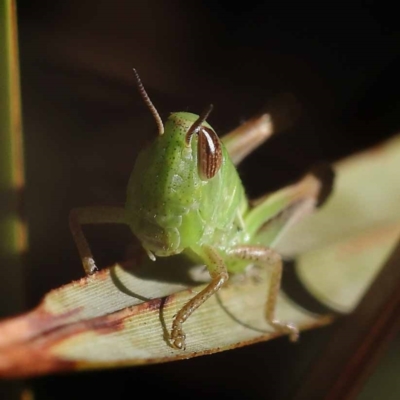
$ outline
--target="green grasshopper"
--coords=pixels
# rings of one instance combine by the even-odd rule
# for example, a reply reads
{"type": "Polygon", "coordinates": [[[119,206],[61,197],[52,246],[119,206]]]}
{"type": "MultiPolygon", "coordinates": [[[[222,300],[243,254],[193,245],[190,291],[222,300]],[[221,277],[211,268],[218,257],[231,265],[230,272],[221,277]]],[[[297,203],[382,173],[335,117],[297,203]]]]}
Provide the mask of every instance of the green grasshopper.
{"type": "Polygon", "coordinates": [[[206,121],[213,107],[208,107],[200,116],[186,112],[171,113],[164,126],[156,109],[149,98],[135,69],[134,71],[139,92],[156,120],[159,136],[139,154],[129,181],[125,208],[109,207],[90,207],[73,209],[70,214],[70,228],[78,249],[86,274],[93,274],[98,270],[80,225],[86,224],[113,223],[128,224],[151,259],[183,253],[207,266],[211,279],[205,288],[188,301],[174,317],[170,335],[170,345],[177,349],[185,349],[185,337],[183,325],[190,315],[227,282],[230,274],[243,273],[250,263],[271,268],[271,276],[266,304],[266,320],[277,331],[289,335],[290,341],[297,341],[300,332],[292,322],[278,320],[274,314],[282,273],[282,260],[279,254],[264,243],[273,243],[281,235],[282,230],[315,205],[321,188],[318,180],[311,174],[305,176],[300,182],[250,204],[232,159],[237,164],[272,133],[271,123],[268,114],[246,123],[220,140],[216,133],[206,121]],[[265,229],[288,209],[290,213],[283,218],[284,222],[271,230],[265,229]]]}

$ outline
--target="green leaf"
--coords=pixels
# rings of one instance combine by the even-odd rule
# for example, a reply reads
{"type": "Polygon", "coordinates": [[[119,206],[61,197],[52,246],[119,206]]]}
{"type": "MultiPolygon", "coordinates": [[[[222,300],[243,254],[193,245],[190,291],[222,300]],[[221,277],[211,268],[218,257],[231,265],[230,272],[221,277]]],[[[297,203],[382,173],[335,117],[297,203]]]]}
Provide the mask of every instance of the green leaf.
{"type": "Polygon", "coordinates": [[[7,0],[0,2],[0,148],[0,184],[1,196],[0,219],[0,262],[2,266],[0,270],[0,280],[3,284],[0,288],[0,315],[4,317],[23,309],[23,280],[21,255],[26,249],[26,230],[21,215],[21,200],[24,184],[23,149],[19,76],[18,41],[17,32],[16,9],[15,1],[7,0]]]}

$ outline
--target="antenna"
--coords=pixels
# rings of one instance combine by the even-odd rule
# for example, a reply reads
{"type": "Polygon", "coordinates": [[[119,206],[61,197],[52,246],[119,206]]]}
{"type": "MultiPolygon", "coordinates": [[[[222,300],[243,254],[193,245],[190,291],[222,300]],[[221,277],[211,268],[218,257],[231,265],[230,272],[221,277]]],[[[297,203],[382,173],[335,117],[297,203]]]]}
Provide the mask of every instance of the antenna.
{"type": "Polygon", "coordinates": [[[162,120],[157,110],[151,101],[146,91],[145,90],[138,73],[134,67],[133,70],[136,80],[137,87],[140,94],[142,98],[152,114],[156,122],[158,129],[159,135],[163,135],[164,131],[164,128],[162,120]]]}
{"type": "Polygon", "coordinates": [[[191,138],[193,134],[197,134],[202,124],[206,120],[213,109],[213,105],[211,103],[200,115],[197,120],[193,123],[186,134],[186,142],[188,146],[190,143],[191,138]]]}

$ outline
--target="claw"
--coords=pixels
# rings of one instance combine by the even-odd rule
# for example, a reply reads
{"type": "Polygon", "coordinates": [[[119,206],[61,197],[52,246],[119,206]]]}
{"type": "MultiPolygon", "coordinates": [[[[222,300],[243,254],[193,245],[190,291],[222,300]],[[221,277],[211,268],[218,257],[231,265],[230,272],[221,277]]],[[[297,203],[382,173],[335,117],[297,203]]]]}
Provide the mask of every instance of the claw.
{"type": "Polygon", "coordinates": [[[88,275],[93,275],[96,271],[97,273],[98,269],[93,258],[89,257],[86,257],[82,260],[84,268],[88,275]]]}
{"type": "Polygon", "coordinates": [[[185,342],[185,338],[184,337],[180,337],[176,339],[175,339],[173,343],[173,347],[179,350],[185,350],[186,348],[185,342]]]}
{"type": "Polygon", "coordinates": [[[292,342],[297,342],[299,338],[299,331],[297,327],[293,325],[289,324],[287,324],[287,326],[289,330],[289,340],[292,342]]]}
{"type": "Polygon", "coordinates": [[[173,329],[170,336],[171,344],[175,349],[181,350],[185,350],[186,348],[186,344],[185,342],[186,336],[181,329],[173,329]]]}
{"type": "Polygon", "coordinates": [[[294,342],[298,341],[299,337],[299,330],[296,325],[289,323],[283,323],[279,321],[275,320],[276,321],[272,321],[272,324],[276,330],[285,333],[289,335],[289,341],[294,342]]]}

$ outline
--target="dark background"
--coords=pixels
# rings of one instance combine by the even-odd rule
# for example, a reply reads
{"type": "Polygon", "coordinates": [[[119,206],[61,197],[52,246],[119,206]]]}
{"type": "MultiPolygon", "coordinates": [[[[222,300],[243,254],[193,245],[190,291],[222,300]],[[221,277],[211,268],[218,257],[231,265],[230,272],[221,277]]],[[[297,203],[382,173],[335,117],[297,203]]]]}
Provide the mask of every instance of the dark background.
{"type": "MultiPolygon", "coordinates": [[[[397,14],[378,1],[353,2],[346,5],[325,2],[308,6],[304,3],[253,1],[235,4],[225,1],[129,1],[79,0],[60,1],[20,0],[19,8],[20,47],[27,177],[26,212],[30,226],[30,250],[26,275],[27,309],[36,305],[48,290],[82,277],[83,273],[67,224],[69,210],[76,206],[123,203],[127,181],[138,151],[155,132],[154,122],[135,89],[132,68],[137,68],[152,100],[164,119],[169,112],[186,110],[198,113],[211,101],[215,107],[209,121],[219,133],[226,132],[257,112],[274,96],[285,91],[294,94],[302,106],[301,117],[293,128],[273,138],[242,164],[240,172],[250,198],[275,189],[297,178],[312,165],[320,161],[334,161],[357,150],[368,147],[394,134],[399,127],[400,32],[397,14]]],[[[293,345],[285,338],[211,356],[161,365],[46,377],[30,380],[38,399],[80,399],[108,394],[114,398],[172,395],[175,399],[188,398],[288,399],[298,386],[309,365],[330,337],[333,327],[302,334],[299,344],[293,345]]],[[[104,266],[122,258],[131,238],[122,228],[97,227],[87,231],[99,263],[104,266]]]]}

